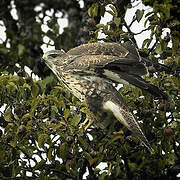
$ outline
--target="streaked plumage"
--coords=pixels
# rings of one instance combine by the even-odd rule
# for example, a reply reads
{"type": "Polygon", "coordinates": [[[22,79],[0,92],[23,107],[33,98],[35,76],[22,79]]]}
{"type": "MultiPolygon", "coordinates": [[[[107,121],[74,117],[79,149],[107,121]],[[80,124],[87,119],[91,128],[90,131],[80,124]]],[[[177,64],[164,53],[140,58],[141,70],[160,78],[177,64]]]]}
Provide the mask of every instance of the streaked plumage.
{"type": "Polygon", "coordinates": [[[137,51],[129,42],[124,44],[112,43],[99,43],[85,44],[72,49],[66,53],[61,51],[57,50],[50,51],[44,54],[43,58],[50,69],[51,69],[61,82],[63,82],[68,89],[78,98],[82,101],[85,101],[88,105],[96,120],[100,125],[105,120],[112,121],[108,117],[106,113],[113,115],[123,124],[130,130],[136,133],[146,147],[151,151],[153,150],[150,145],[130,111],[119,92],[112,86],[112,82],[127,84],[138,87],[151,93],[161,98],[167,98],[166,94],[162,92],[159,88],[146,82],[141,76],[146,74],[147,70],[139,55],[137,51]]]}

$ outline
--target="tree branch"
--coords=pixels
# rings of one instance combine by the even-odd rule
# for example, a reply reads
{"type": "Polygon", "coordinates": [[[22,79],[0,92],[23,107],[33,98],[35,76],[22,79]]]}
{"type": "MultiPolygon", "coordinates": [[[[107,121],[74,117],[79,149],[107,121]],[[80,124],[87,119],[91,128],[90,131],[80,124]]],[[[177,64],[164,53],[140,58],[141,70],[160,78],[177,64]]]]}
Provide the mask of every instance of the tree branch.
{"type": "Polygon", "coordinates": [[[149,50],[147,54],[148,54],[148,57],[151,52],[152,52],[159,40],[157,37],[155,44],[154,42],[154,44],[149,50]]]}
{"type": "Polygon", "coordinates": [[[130,28],[127,24],[125,20],[123,20],[123,24],[126,28],[129,34],[129,37],[130,39],[136,47],[137,48],[138,48],[137,43],[134,37],[134,33],[130,30],[130,28]]]}
{"type": "Polygon", "coordinates": [[[150,29],[147,28],[145,29],[144,29],[141,31],[137,33],[132,33],[135,35],[141,34],[141,33],[150,29]]]}

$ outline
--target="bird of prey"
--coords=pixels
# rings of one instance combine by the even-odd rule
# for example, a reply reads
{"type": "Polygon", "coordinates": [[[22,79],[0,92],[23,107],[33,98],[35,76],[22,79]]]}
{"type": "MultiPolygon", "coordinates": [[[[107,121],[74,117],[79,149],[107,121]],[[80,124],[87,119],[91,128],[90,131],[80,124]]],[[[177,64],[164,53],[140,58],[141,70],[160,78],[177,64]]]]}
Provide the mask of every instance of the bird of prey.
{"type": "MultiPolygon", "coordinates": [[[[93,115],[94,121],[99,122],[99,124],[110,117],[114,117],[118,120],[130,130],[135,133],[146,147],[152,152],[152,148],[125,102],[120,94],[112,84],[115,82],[134,86],[149,92],[154,95],[161,98],[167,98],[167,95],[154,85],[150,84],[141,77],[147,73],[147,69],[136,49],[130,42],[122,43],[124,44],[115,43],[95,42],[97,43],[84,44],[70,50],[66,53],[60,50],[53,50],[45,53],[42,58],[57,77],[66,87],[73,94],[82,102],[86,102],[90,110],[93,115]]],[[[110,124],[113,119],[109,119],[110,124]]]]}

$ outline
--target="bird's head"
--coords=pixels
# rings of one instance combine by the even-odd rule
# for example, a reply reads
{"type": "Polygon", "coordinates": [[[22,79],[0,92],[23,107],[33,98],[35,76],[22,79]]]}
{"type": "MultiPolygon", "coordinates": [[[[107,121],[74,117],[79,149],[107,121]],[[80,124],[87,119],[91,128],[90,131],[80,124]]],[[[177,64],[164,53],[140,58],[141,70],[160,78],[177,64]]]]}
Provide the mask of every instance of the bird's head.
{"type": "Polygon", "coordinates": [[[44,61],[47,66],[51,69],[55,68],[54,67],[54,66],[58,66],[56,65],[61,66],[63,64],[62,60],[63,60],[62,56],[65,55],[65,54],[66,53],[61,50],[52,50],[50,51],[49,51],[45,53],[44,54],[42,57],[42,61],[44,61]]]}

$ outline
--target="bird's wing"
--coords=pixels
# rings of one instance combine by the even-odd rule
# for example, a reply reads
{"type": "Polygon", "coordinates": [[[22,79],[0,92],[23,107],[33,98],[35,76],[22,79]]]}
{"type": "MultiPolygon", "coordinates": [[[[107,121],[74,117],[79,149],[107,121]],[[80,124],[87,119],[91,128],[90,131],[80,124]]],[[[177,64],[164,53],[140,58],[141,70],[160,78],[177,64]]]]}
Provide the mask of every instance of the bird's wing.
{"type": "Polygon", "coordinates": [[[95,69],[96,71],[100,70],[102,73],[102,69],[115,69],[119,71],[120,72],[126,72],[130,74],[143,75],[145,75],[147,72],[145,65],[142,63],[137,51],[134,47],[129,45],[127,49],[126,50],[125,45],[123,45],[116,43],[94,43],[90,44],[87,44],[76,47],[66,53],[67,56],[69,60],[65,68],[66,71],[74,69],[79,70],[90,70],[95,69]]]}
{"type": "Polygon", "coordinates": [[[99,43],[87,44],[74,48],[66,53],[69,60],[69,62],[64,68],[65,71],[73,71],[73,73],[81,71],[86,72],[92,73],[96,72],[99,76],[117,83],[122,83],[126,85],[130,85],[135,86],[143,90],[145,90],[157,97],[167,99],[167,95],[163,92],[157,87],[148,83],[148,82],[141,78],[141,76],[147,74],[147,70],[146,66],[142,62],[136,49],[128,42],[124,44],[112,43],[99,43]]]}
{"type": "MultiPolygon", "coordinates": [[[[96,42],[98,43],[85,44],[81,45],[70,50],[65,54],[69,55],[73,55],[76,57],[86,56],[99,55],[110,56],[117,57],[116,59],[118,60],[119,58],[120,63],[124,63],[128,64],[137,63],[141,61],[137,49],[133,46],[127,43],[122,44],[116,43],[106,43],[96,42]],[[127,47],[126,49],[126,44],[128,44],[127,47]]],[[[92,63],[94,63],[93,60],[92,63]]],[[[112,62],[111,60],[110,62],[112,62]]]]}
{"type": "Polygon", "coordinates": [[[67,54],[72,55],[108,55],[120,57],[126,57],[129,53],[129,55],[134,58],[130,58],[130,57],[126,60],[130,63],[135,62],[139,62],[141,59],[137,50],[131,43],[130,41],[127,42],[122,44],[116,43],[96,42],[97,43],[84,44],[74,48],[68,51],[67,54]]]}
{"type": "Polygon", "coordinates": [[[72,55],[111,55],[121,57],[123,57],[127,55],[129,51],[123,46],[121,44],[115,43],[95,42],[97,43],[84,44],[74,48],[68,51],[67,54],[72,55]]]}

